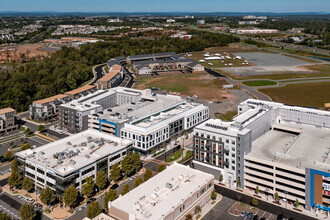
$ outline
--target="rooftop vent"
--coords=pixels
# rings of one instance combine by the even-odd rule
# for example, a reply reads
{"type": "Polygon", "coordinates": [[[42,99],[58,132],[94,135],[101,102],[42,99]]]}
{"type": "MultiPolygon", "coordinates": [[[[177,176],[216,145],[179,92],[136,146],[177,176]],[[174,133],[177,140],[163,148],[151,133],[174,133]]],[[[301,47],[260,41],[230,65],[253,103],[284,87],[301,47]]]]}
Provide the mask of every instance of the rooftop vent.
{"type": "Polygon", "coordinates": [[[173,187],[171,183],[166,183],[166,188],[172,189],[171,188],[173,187]]]}
{"type": "Polygon", "coordinates": [[[85,155],[85,158],[90,158],[90,156],[89,155],[85,155]]]}
{"type": "Polygon", "coordinates": [[[74,160],[70,160],[70,164],[75,165],[76,163],[76,161],[74,160]]]}

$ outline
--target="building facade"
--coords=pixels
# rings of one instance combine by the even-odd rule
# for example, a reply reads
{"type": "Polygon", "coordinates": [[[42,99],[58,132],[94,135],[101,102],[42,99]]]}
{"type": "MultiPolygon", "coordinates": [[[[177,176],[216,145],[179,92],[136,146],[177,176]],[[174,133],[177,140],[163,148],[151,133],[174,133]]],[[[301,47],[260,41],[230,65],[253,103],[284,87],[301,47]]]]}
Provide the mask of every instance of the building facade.
{"type": "Polygon", "coordinates": [[[47,144],[35,149],[30,149],[16,153],[19,164],[19,170],[23,176],[31,179],[34,183],[37,190],[41,190],[47,186],[60,195],[72,184],[81,191],[83,185],[88,177],[96,178],[97,172],[104,171],[109,176],[112,165],[121,161],[122,159],[132,147],[131,141],[108,135],[92,130],[87,130],[78,134],[67,137],[51,143],[47,144]]]}
{"type": "Polygon", "coordinates": [[[17,129],[18,125],[17,126],[16,110],[15,110],[11,108],[7,108],[3,109],[0,109],[0,134],[9,132],[17,129]]]}

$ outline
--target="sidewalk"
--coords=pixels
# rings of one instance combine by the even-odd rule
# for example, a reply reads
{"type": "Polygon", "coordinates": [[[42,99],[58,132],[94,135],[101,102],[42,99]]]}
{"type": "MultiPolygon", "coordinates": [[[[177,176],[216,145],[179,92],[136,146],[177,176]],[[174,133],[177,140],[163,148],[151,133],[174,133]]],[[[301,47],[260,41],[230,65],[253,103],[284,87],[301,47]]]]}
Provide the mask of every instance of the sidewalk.
{"type": "MultiPolygon", "coordinates": [[[[262,197],[260,198],[256,198],[269,203],[270,203],[274,205],[280,206],[283,208],[299,213],[315,218],[322,219],[328,219],[326,213],[316,212],[314,210],[310,211],[307,210],[301,205],[298,207],[297,208],[303,211],[300,212],[294,209],[295,208],[294,204],[290,204],[281,200],[281,204],[273,203],[273,201],[275,201],[271,195],[267,195],[267,196],[263,193],[259,193],[258,196],[262,197]]],[[[245,188],[246,189],[241,189],[244,194],[254,197],[255,193],[256,194],[254,190],[252,190],[245,188]]],[[[234,190],[237,188],[231,184],[231,188],[228,183],[223,183],[226,185],[224,187],[234,190]]]]}
{"type": "Polygon", "coordinates": [[[199,213],[199,217],[195,214],[193,215],[193,219],[196,219],[197,217],[199,218],[197,219],[202,219],[215,205],[216,207],[216,204],[222,200],[222,195],[217,193],[217,197],[216,200],[212,200],[212,199],[207,202],[202,208],[202,210],[200,214],[199,213]]]}

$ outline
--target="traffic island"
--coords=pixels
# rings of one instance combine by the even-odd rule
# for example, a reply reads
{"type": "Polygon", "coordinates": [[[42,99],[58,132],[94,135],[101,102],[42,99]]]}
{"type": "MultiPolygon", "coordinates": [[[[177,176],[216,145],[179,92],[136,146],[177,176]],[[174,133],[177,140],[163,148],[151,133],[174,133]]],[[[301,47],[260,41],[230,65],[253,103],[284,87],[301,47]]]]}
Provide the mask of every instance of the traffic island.
{"type": "Polygon", "coordinates": [[[238,216],[244,211],[248,212],[246,214],[250,212],[254,215],[259,211],[259,209],[247,204],[241,202],[237,202],[235,203],[234,203],[232,207],[228,210],[228,213],[235,216],[238,216]]]}

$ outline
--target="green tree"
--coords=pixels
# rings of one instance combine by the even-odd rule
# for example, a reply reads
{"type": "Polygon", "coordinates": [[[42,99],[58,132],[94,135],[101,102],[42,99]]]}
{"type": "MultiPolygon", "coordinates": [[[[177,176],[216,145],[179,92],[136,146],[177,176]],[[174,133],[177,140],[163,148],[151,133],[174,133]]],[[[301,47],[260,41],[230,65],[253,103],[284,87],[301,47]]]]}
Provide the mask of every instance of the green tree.
{"type": "Polygon", "coordinates": [[[192,220],[193,218],[192,214],[188,213],[190,214],[185,215],[185,220],[192,220]]]}
{"type": "Polygon", "coordinates": [[[17,158],[14,158],[13,162],[12,160],[11,169],[11,174],[8,179],[8,184],[9,182],[10,187],[16,187],[20,186],[21,182],[21,176],[19,174],[18,167],[18,163],[17,158]]]}
{"type": "Polygon", "coordinates": [[[135,188],[141,184],[143,183],[143,179],[140,177],[139,177],[135,179],[134,184],[134,188],[135,188]]]}
{"type": "Polygon", "coordinates": [[[41,202],[45,204],[46,205],[50,205],[54,202],[56,197],[55,196],[54,192],[47,186],[47,187],[42,190],[40,194],[40,198],[41,202]]]}
{"type": "Polygon", "coordinates": [[[125,174],[125,175],[130,176],[132,176],[134,174],[135,170],[134,164],[132,158],[132,156],[128,154],[128,156],[127,154],[121,162],[121,165],[122,169],[125,174]]]}
{"type": "Polygon", "coordinates": [[[276,191],[274,198],[275,196],[275,201],[277,201],[278,202],[279,200],[279,196],[277,192],[276,191]]]}
{"type": "Polygon", "coordinates": [[[8,216],[8,215],[4,213],[0,213],[0,219],[3,220],[11,220],[10,216],[8,216]]]}
{"type": "Polygon", "coordinates": [[[26,177],[23,179],[22,188],[28,192],[32,191],[34,187],[34,186],[33,182],[30,178],[26,177]]]}
{"type": "Polygon", "coordinates": [[[166,169],[166,165],[164,164],[159,164],[157,168],[157,171],[158,173],[161,172],[166,169]]]}
{"type": "Polygon", "coordinates": [[[220,174],[219,179],[219,180],[222,184],[223,180],[223,176],[224,175],[220,174]]]}
{"type": "Polygon", "coordinates": [[[83,186],[83,188],[82,192],[86,197],[91,198],[89,197],[93,196],[94,192],[95,184],[93,180],[93,177],[88,177],[86,178],[86,182],[83,186]]]}
{"type": "Polygon", "coordinates": [[[145,173],[144,174],[144,181],[146,181],[152,177],[153,177],[153,174],[151,170],[150,169],[146,169],[145,173]]]}
{"type": "Polygon", "coordinates": [[[22,220],[34,220],[36,216],[36,213],[32,204],[26,203],[22,205],[20,209],[20,216],[22,220]]]}
{"type": "Polygon", "coordinates": [[[121,194],[122,195],[124,195],[130,191],[130,185],[129,184],[125,184],[123,187],[121,194]]]}
{"type": "Polygon", "coordinates": [[[63,197],[64,203],[68,206],[72,208],[75,207],[78,201],[78,197],[79,195],[77,190],[73,185],[69,185],[71,186],[67,188],[64,192],[63,197]]]}
{"type": "Polygon", "coordinates": [[[295,205],[298,209],[300,203],[299,202],[298,198],[297,200],[296,198],[295,205]]]}
{"type": "Polygon", "coordinates": [[[107,212],[108,212],[108,204],[109,200],[111,202],[118,198],[117,193],[115,190],[111,189],[109,191],[105,193],[104,198],[104,207],[107,212]]]}
{"type": "Polygon", "coordinates": [[[26,144],[22,144],[20,147],[20,149],[21,151],[26,150],[31,148],[31,145],[28,143],[24,143],[26,144]]]}
{"type": "Polygon", "coordinates": [[[29,134],[31,133],[31,130],[28,126],[25,130],[26,133],[29,134]]]}
{"type": "Polygon", "coordinates": [[[38,127],[38,131],[43,132],[45,131],[45,129],[44,125],[39,125],[38,127]]]}
{"type": "Polygon", "coordinates": [[[11,160],[13,156],[13,152],[11,150],[7,150],[4,155],[4,159],[7,160],[11,160]]]}
{"type": "Polygon", "coordinates": [[[198,204],[194,209],[194,213],[197,215],[199,215],[200,214],[202,210],[200,206],[198,204]]]}
{"type": "Polygon", "coordinates": [[[257,186],[256,185],[255,193],[258,194],[260,193],[259,187],[257,186]]]}
{"type": "Polygon", "coordinates": [[[241,187],[241,182],[240,178],[238,178],[237,183],[237,187],[241,188],[239,187],[241,187]]]}
{"type": "Polygon", "coordinates": [[[253,205],[255,207],[259,206],[258,205],[258,200],[254,198],[251,200],[251,205],[253,205]]]}
{"type": "Polygon", "coordinates": [[[214,200],[217,198],[217,193],[213,190],[211,194],[211,199],[214,200]]]}
{"type": "Polygon", "coordinates": [[[132,157],[132,162],[135,170],[136,170],[140,169],[141,165],[141,163],[140,154],[136,153],[133,153],[131,157],[132,157]]]}
{"type": "Polygon", "coordinates": [[[119,163],[114,164],[111,168],[110,173],[110,175],[111,179],[116,181],[120,179],[121,177],[121,171],[119,165],[119,163]]]}
{"type": "Polygon", "coordinates": [[[98,188],[103,189],[104,189],[104,188],[107,184],[107,177],[105,173],[103,172],[105,171],[100,171],[97,173],[96,180],[96,184],[98,188]]]}
{"type": "Polygon", "coordinates": [[[97,201],[92,201],[89,205],[87,209],[87,217],[91,219],[95,218],[95,217],[101,213],[101,208],[97,201]]]}

